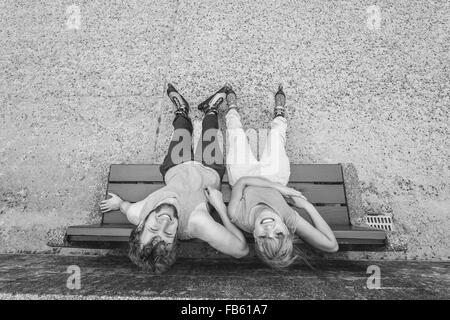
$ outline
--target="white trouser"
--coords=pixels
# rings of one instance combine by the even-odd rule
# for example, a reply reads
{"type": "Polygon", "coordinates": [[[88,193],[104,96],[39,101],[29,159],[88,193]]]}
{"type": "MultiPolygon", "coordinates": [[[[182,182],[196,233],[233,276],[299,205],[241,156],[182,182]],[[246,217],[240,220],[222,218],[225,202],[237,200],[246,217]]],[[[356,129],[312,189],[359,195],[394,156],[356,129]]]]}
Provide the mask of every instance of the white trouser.
{"type": "Polygon", "coordinates": [[[227,138],[227,153],[226,160],[228,177],[230,185],[234,185],[238,179],[244,176],[257,176],[264,177],[272,181],[287,185],[290,174],[290,163],[285,150],[287,122],[284,117],[276,117],[271,123],[271,128],[267,138],[266,146],[259,162],[253,154],[245,132],[242,127],[241,119],[239,114],[234,107],[226,114],[227,138]]]}

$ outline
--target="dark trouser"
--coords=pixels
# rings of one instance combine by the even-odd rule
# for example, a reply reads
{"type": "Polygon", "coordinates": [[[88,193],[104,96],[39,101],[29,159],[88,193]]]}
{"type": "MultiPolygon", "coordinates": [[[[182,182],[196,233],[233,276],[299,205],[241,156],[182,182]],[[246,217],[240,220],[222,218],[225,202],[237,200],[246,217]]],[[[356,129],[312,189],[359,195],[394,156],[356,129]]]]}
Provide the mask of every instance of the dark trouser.
{"type": "Polygon", "coordinates": [[[200,162],[204,165],[213,169],[218,172],[221,181],[226,169],[224,164],[223,155],[220,149],[217,135],[219,126],[217,114],[211,113],[204,116],[202,124],[202,134],[196,150],[195,155],[192,149],[192,137],[193,127],[190,118],[177,113],[173,122],[174,133],[168,149],[168,153],[160,167],[160,171],[163,177],[169,169],[181,163],[193,160],[200,162]]]}

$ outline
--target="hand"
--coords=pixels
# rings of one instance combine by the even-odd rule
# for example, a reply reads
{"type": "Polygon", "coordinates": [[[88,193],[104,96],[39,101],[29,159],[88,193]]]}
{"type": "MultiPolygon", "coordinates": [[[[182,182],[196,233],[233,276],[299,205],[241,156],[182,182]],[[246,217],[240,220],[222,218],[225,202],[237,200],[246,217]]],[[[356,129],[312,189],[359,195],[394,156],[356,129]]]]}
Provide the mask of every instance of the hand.
{"type": "Polygon", "coordinates": [[[224,206],[223,197],[222,193],[218,190],[209,186],[204,189],[204,192],[207,199],[212,206],[217,209],[221,207],[219,206],[224,206]]]}
{"type": "Polygon", "coordinates": [[[123,201],[121,198],[116,195],[112,193],[109,193],[107,194],[111,196],[111,198],[101,201],[100,206],[102,214],[103,213],[110,211],[119,210],[120,208],[120,206],[123,201]]]}
{"type": "Polygon", "coordinates": [[[294,201],[294,206],[299,207],[297,208],[302,208],[307,209],[307,208],[312,206],[312,204],[307,200],[303,197],[304,198],[298,197],[294,197],[290,198],[294,201]]]}
{"type": "Polygon", "coordinates": [[[294,197],[296,197],[306,200],[308,199],[299,191],[293,188],[292,188],[285,186],[281,185],[277,187],[277,190],[285,196],[293,198],[294,197]]]}

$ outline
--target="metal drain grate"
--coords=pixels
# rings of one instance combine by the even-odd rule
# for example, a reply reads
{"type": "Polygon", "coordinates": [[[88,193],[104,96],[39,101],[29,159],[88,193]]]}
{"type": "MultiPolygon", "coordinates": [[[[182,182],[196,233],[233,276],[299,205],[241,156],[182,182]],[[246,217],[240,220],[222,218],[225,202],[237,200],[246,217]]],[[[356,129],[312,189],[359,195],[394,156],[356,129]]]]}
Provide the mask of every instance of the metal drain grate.
{"type": "Polygon", "coordinates": [[[366,216],[365,219],[367,224],[372,227],[377,228],[384,230],[393,231],[393,224],[392,217],[388,216],[377,215],[374,215],[370,216],[366,216]]]}

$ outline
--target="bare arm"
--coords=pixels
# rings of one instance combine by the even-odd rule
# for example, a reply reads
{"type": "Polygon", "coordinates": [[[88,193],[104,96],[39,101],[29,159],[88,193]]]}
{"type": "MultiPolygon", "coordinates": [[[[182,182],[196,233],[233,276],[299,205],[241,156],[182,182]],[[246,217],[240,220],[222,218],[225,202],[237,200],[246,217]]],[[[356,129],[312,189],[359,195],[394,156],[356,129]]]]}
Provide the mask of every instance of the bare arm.
{"type": "Polygon", "coordinates": [[[145,200],[140,201],[135,203],[131,203],[123,200],[118,196],[112,193],[108,193],[112,197],[102,201],[100,205],[102,213],[121,209],[119,210],[126,215],[129,221],[137,226],[139,223],[139,216],[145,202],[145,200]]]}
{"type": "Polygon", "coordinates": [[[339,247],[333,232],[332,231],[329,226],[312,204],[308,202],[308,201],[298,197],[292,197],[296,206],[300,208],[304,208],[312,219],[314,226],[312,225],[300,216],[298,216],[296,227],[296,234],[304,240],[316,248],[326,252],[336,252],[339,247]]]}
{"type": "MultiPolygon", "coordinates": [[[[249,250],[245,239],[239,229],[238,229],[229,221],[225,220],[223,225],[217,222],[208,214],[204,214],[194,217],[192,222],[194,234],[196,237],[206,242],[218,251],[236,258],[241,258],[247,255],[249,250]]],[[[219,213],[222,217],[224,213],[219,213]]]]}
{"type": "Polygon", "coordinates": [[[243,234],[230,220],[228,216],[226,207],[223,201],[223,197],[221,192],[211,187],[205,188],[205,195],[208,200],[217,211],[222,221],[223,226],[215,222],[209,215],[204,215],[208,217],[202,218],[201,224],[197,223],[197,232],[200,237],[216,249],[220,251],[236,257],[241,257],[248,254],[248,248],[246,240],[243,234]]]}
{"type": "Polygon", "coordinates": [[[278,191],[283,195],[288,196],[293,196],[304,197],[300,192],[296,190],[271,181],[265,178],[261,177],[245,176],[247,177],[242,177],[237,181],[233,187],[230,201],[228,207],[228,212],[235,212],[240,201],[243,195],[244,188],[248,186],[264,187],[276,189],[278,191]]]}
{"type": "Polygon", "coordinates": [[[227,214],[227,209],[224,203],[220,206],[221,207],[215,208],[219,215],[225,228],[233,234],[239,241],[242,245],[242,247],[247,247],[247,244],[246,239],[240,229],[235,226],[230,220],[230,219],[227,214]]]}

